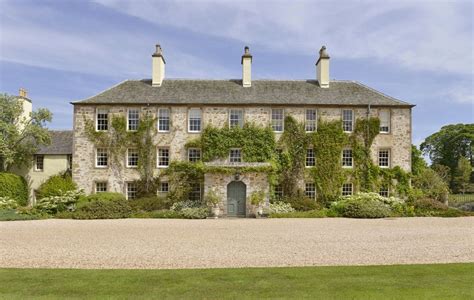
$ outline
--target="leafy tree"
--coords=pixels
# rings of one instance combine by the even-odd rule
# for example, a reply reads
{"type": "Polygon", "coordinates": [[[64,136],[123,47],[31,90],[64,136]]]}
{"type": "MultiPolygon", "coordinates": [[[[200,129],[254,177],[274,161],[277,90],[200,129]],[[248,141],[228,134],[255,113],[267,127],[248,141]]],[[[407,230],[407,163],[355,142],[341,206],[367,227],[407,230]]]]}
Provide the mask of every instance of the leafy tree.
{"type": "Polygon", "coordinates": [[[412,168],[412,172],[415,176],[421,173],[423,169],[427,168],[427,164],[422,155],[422,151],[418,149],[415,145],[412,145],[411,154],[412,168]]]}
{"type": "Polygon", "coordinates": [[[429,168],[425,168],[417,175],[413,177],[413,187],[416,189],[421,190],[423,196],[435,199],[441,202],[446,202],[449,191],[449,187],[433,169],[429,168]]]}
{"type": "Polygon", "coordinates": [[[50,122],[52,118],[52,114],[49,110],[42,108],[32,112],[29,118],[22,119],[23,107],[21,102],[17,97],[5,94],[0,94],[0,171],[10,170],[14,164],[18,167],[30,165],[32,161],[31,157],[37,150],[40,145],[46,145],[50,143],[50,136],[46,127],[45,129],[46,122],[50,122]]]}
{"type": "Polygon", "coordinates": [[[455,175],[453,179],[453,183],[455,188],[457,192],[465,193],[470,181],[471,171],[472,169],[470,161],[466,158],[465,157],[461,157],[458,162],[457,167],[455,171],[455,175]]]}
{"type": "MultiPolygon", "coordinates": [[[[428,154],[433,164],[439,164],[450,167],[451,173],[451,178],[454,178],[454,173],[457,167],[458,161],[461,157],[467,157],[472,163],[472,159],[474,147],[474,124],[452,124],[441,127],[441,130],[427,137],[420,147],[424,154],[428,154]]],[[[452,179],[449,186],[455,187],[452,179]]]]}
{"type": "Polygon", "coordinates": [[[451,182],[452,177],[451,174],[451,169],[447,166],[439,164],[435,164],[430,167],[434,170],[434,171],[438,173],[438,175],[442,178],[444,182],[449,185],[451,182]]]}

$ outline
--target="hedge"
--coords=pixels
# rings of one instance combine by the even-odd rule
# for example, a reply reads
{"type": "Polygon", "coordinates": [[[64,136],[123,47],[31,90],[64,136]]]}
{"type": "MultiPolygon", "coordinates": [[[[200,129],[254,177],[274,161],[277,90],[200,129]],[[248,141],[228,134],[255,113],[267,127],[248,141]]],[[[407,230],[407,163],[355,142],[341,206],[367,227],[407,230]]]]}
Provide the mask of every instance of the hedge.
{"type": "Polygon", "coordinates": [[[72,180],[71,176],[67,174],[60,174],[49,177],[45,182],[40,185],[36,194],[37,199],[41,199],[43,198],[57,196],[61,196],[64,192],[76,190],[77,188],[76,184],[72,180]]]}
{"type": "Polygon", "coordinates": [[[26,181],[23,177],[10,173],[0,173],[0,197],[6,197],[15,199],[20,206],[24,206],[28,204],[28,189],[26,181]]]}

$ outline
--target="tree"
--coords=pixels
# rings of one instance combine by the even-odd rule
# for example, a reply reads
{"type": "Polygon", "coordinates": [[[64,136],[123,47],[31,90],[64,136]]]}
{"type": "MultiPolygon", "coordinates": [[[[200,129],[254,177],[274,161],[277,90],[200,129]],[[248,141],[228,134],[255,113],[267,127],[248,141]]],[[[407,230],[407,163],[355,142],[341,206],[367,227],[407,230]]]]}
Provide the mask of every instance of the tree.
{"type": "MultiPolygon", "coordinates": [[[[451,169],[451,175],[454,179],[454,173],[457,167],[458,162],[461,157],[465,157],[472,162],[472,159],[474,147],[474,124],[451,124],[453,125],[442,126],[441,130],[427,137],[420,147],[424,154],[428,154],[433,164],[439,164],[447,166],[451,169]]],[[[450,186],[453,187],[453,180],[451,180],[450,186]]]]}
{"type": "Polygon", "coordinates": [[[411,154],[412,170],[412,174],[417,175],[421,173],[423,169],[427,168],[427,164],[422,155],[422,152],[414,145],[412,145],[411,154]]]}
{"type": "Polygon", "coordinates": [[[33,153],[37,152],[39,146],[50,144],[50,136],[48,131],[45,127],[46,123],[52,121],[52,114],[48,109],[41,108],[36,111],[31,112],[29,118],[21,118],[23,111],[23,107],[22,103],[18,97],[5,94],[0,94],[0,171],[7,171],[11,169],[13,165],[18,167],[31,165],[33,153]]]}
{"type": "Polygon", "coordinates": [[[413,187],[422,191],[423,195],[430,198],[435,199],[441,202],[447,202],[447,197],[449,193],[449,187],[433,169],[429,168],[424,168],[420,173],[413,177],[413,187]]]}
{"type": "Polygon", "coordinates": [[[451,169],[447,166],[439,164],[435,164],[430,167],[443,179],[443,181],[447,184],[449,185],[451,182],[452,177],[451,176],[451,169]]]}
{"type": "Polygon", "coordinates": [[[466,158],[465,157],[461,157],[458,162],[458,163],[457,167],[455,171],[455,175],[453,179],[453,183],[455,188],[457,192],[465,193],[470,181],[470,178],[472,169],[470,161],[466,158]]]}

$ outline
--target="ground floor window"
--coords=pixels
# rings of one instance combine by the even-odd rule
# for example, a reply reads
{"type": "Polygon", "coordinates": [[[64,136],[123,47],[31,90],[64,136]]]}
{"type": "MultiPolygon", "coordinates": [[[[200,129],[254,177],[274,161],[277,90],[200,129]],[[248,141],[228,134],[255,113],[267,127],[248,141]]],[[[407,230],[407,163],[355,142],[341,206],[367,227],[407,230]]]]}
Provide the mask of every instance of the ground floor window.
{"type": "Polygon", "coordinates": [[[159,184],[158,191],[158,195],[163,195],[163,196],[169,192],[169,183],[167,182],[160,182],[159,184]]]}
{"type": "Polygon", "coordinates": [[[199,202],[201,201],[201,184],[199,183],[195,183],[191,185],[191,190],[189,194],[189,200],[199,202]]]}
{"type": "Polygon", "coordinates": [[[274,188],[274,196],[276,200],[281,200],[283,197],[283,189],[282,185],[276,185],[274,188]]]}
{"type": "Polygon", "coordinates": [[[385,197],[389,197],[389,188],[387,186],[383,186],[381,187],[379,192],[380,196],[385,197]]]}
{"type": "Polygon", "coordinates": [[[107,192],[107,182],[96,182],[95,187],[95,192],[98,193],[103,192],[107,192]]]}
{"type": "Polygon", "coordinates": [[[314,183],[306,183],[305,186],[305,195],[307,198],[314,199],[316,198],[316,188],[314,183]]]}
{"type": "Polygon", "coordinates": [[[353,194],[353,187],[352,183],[345,183],[344,185],[343,183],[342,190],[342,196],[348,196],[353,194]]]}
{"type": "Polygon", "coordinates": [[[138,188],[137,183],[133,182],[128,182],[127,185],[127,199],[135,199],[137,196],[138,188]]]}
{"type": "Polygon", "coordinates": [[[242,161],[241,154],[241,149],[235,148],[237,149],[231,149],[229,155],[229,161],[232,163],[238,163],[242,161]]]}
{"type": "Polygon", "coordinates": [[[43,171],[44,169],[44,156],[42,155],[35,155],[35,171],[43,171]]]}

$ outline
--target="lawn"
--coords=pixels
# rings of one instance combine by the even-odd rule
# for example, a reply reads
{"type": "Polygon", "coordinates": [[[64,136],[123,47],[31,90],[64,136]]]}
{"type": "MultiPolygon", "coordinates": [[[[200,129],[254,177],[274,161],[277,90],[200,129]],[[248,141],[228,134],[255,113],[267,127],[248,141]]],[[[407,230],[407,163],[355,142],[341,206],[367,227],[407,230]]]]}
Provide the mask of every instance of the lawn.
{"type": "Polygon", "coordinates": [[[472,299],[474,292],[472,283],[474,278],[474,263],[466,264],[412,265],[382,266],[318,267],[218,269],[174,270],[90,270],[68,269],[0,269],[0,298],[10,299],[39,298],[193,298],[296,298],[343,299],[394,299],[472,299]]]}

